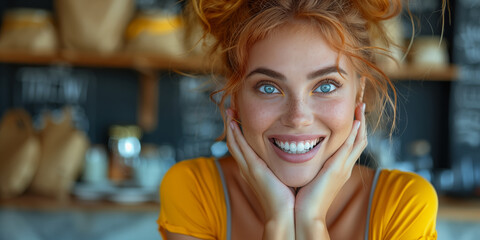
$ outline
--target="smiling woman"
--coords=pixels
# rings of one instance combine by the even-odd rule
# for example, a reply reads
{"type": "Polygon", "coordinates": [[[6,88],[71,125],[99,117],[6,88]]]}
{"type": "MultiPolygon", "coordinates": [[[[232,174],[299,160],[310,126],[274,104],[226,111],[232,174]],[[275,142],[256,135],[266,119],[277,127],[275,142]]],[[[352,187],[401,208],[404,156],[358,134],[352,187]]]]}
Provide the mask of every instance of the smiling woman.
{"type": "Polygon", "coordinates": [[[361,99],[355,99],[360,90],[360,82],[351,65],[341,57],[337,68],[338,52],[333,51],[318,32],[309,28],[303,22],[294,21],[281,27],[253,45],[247,59],[247,74],[241,87],[232,100],[231,108],[234,115],[241,123],[244,137],[254,151],[285,185],[292,187],[300,187],[305,185],[315,177],[326,160],[342,145],[352,129],[355,107],[361,103],[361,99]],[[304,150],[307,143],[314,146],[307,151],[304,150]],[[274,143],[283,142],[284,146],[279,145],[274,143]]]}
{"type": "Polygon", "coordinates": [[[401,8],[400,0],[387,1],[323,0],[265,0],[249,1],[195,0],[190,3],[190,14],[196,14],[203,23],[206,35],[212,35],[217,41],[212,51],[220,54],[226,70],[226,81],[222,89],[214,94],[221,94],[220,108],[224,109],[226,100],[230,98],[230,105],[225,112],[225,133],[231,156],[221,159],[199,158],[178,163],[166,175],[160,188],[161,210],[158,222],[160,231],[165,239],[436,239],[435,223],[437,207],[436,193],[430,184],[419,176],[409,173],[369,168],[355,164],[367,144],[367,124],[379,124],[388,103],[395,110],[395,89],[391,98],[388,92],[392,84],[375,63],[375,48],[370,45],[372,41],[370,31],[375,31],[388,42],[380,21],[396,16],[401,8]]]}

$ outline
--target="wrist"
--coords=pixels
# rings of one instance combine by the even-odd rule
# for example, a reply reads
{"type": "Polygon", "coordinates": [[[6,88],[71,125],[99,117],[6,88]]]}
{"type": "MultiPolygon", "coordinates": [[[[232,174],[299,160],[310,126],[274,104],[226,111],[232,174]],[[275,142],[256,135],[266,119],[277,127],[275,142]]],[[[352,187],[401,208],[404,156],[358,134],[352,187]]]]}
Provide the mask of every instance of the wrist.
{"type": "Polygon", "coordinates": [[[320,239],[325,240],[330,239],[329,236],[326,221],[322,219],[314,219],[316,218],[308,220],[304,219],[296,219],[295,228],[296,239],[299,240],[303,240],[320,239]]]}
{"type": "Polygon", "coordinates": [[[265,223],[265,229],[263,239],[274,239],[291,240],[295,239],[295,224],[293,211],[289,212],[285,212],[276,214],[270,218],[267,219],[265,223]]]}
{"type": "Polygon", "coordinates": [[[313,207],[303,209],[298,207],[296,207],[294,213],[296,222],[304,223],[308,224],[309,223],[315,222],[326,223],[326,212],[321,211],[324,209],[312,208],[313,207]]]}

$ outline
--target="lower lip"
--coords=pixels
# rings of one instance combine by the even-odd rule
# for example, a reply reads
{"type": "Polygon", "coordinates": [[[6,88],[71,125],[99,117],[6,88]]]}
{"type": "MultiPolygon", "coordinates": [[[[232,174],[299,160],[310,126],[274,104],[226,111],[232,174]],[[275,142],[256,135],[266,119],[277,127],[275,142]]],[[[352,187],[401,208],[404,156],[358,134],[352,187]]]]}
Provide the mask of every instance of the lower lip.
{"type": "Polygon", "coordinates": [[[275,152],[280,158],[288,162],[293,163],[302,163],[306,162],[310,160],[315,156],[319,149],[323,141],[317,144],[313,149],[308,152],[301,154],[293,154],[287,153],[283,151],[274,144],[273,141],[270,141],[275,152]]]}

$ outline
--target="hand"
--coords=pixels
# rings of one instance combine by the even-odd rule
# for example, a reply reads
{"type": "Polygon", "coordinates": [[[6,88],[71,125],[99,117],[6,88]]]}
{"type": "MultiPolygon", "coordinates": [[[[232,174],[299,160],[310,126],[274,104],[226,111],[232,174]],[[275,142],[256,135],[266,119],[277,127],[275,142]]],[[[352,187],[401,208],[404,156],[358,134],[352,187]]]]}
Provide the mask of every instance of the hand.
{"type": "Polygon", "coordinates": [[[360,104],[355,111],[355,118],[351,132],[341,147],[336,151],[334,155],[327,159],[324,165],[315,178],[308,184],[300,189],[296,195],[295,210],[295,216],[297,228],[295,232],[305,232],[309,228],[306,226],[302,226],[302,224],[309,224],[315,221],[319,221],[325,225],[326,216],[327,212],[338,193],[350,177],[355,163],[367,145],[366,127],[365,120],[365,104],[360,104]]]}
{"type": "Polygon", "coordinates": [[[229,108],[227,111],[227,124],[230,124],[227,128],[227,144],[231,154],[236,161],[240,169],[240,173],[256,194],[262,206],[267,221],[275,219],[279,217],[283,214],[293,215],[295,201],[295,197],[291,189],[280,181],[274,174],[266,164],[254,151],[249,145],[241,132],[239,127],[235,121],[233,121],[233,111],[229,108]]]}

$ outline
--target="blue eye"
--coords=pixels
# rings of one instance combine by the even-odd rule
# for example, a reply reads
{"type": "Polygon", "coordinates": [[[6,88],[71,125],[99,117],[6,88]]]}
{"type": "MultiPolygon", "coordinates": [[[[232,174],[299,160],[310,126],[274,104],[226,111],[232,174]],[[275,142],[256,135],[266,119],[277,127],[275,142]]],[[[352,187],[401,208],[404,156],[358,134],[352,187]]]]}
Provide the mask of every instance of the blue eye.
{"type": "Polygon", "coordinates": [[[259,90],[263,93],[270,94],[277,93],[281,93],[272,85],[267,84],[260,86],[259,90]]]}
{"type": "Polygon", "coordinates": [[[337,88],[334,84],[330,83],[324,83],[319,86],[319,87],[314,90],[314,92],[325,93],[329,93],[333,91],[337,88]]]}

